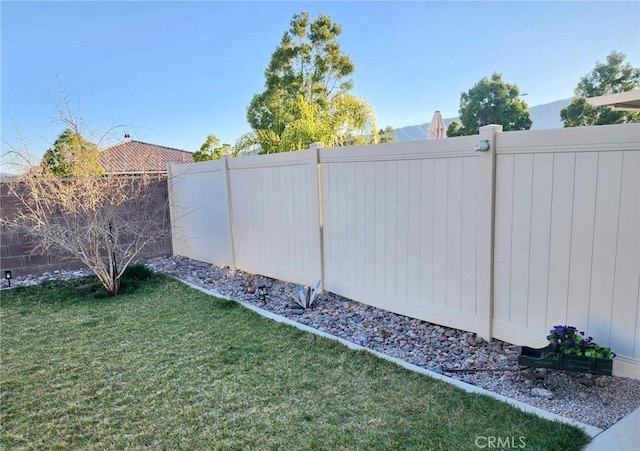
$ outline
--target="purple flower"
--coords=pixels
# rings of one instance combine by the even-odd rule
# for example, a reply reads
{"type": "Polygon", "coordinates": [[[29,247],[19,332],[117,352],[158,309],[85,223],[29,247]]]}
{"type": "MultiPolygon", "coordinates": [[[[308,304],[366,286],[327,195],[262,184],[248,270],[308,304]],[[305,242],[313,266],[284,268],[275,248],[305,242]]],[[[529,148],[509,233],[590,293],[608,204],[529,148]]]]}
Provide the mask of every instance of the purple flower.
{"type": "Polygon", "coordinates": [[[602,348],[593,342],[593,337],[589,336],[585,338],[585,331],[578,331],[577,327],[566,325],[556,325],[550,332],[547,338],[549,345],[554,352],[561,353],[579,355],[585,355],[587,354],[598,357],[612,358],[616,355],[608,348],[602,348]]]}

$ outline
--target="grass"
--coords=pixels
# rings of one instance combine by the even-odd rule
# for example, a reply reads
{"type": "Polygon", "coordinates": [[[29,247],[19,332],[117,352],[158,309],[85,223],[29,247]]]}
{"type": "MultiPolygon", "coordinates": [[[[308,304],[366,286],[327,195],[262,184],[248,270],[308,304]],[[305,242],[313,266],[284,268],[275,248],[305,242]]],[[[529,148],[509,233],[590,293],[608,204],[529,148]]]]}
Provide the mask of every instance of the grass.
{"type": "Polygon", "coordinates": [[[365,352],[355,352],[337,343],[264,318],[232,302],[214,298],[158,275],[133,292],[114,298],[96,298],[87,294],[88,279],[51,283],[2,292],[1,306],[0,449],[289,449],[461,450],[485,447],[490,436],[538,450],[579,450],[589,439],[578,428],[537,418],[488,397],[468,393],[444,383],[411,372],[365,352]]]}

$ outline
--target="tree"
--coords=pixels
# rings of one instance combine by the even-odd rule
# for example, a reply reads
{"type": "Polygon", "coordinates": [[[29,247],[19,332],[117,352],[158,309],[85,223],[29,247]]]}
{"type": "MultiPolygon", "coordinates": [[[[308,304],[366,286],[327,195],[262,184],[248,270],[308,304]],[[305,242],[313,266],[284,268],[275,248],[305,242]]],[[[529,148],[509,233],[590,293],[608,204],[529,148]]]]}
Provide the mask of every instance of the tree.
{"type": "Polygon", "coordinates": [[[304,12],[293,16],[289,30],[285,32],[265,71],[265,91],[254,96],[248,108],[247,119],[253,131],[240,138],[236,144],[237,150],[270,153],[304,149],[312,142],[321,141],[326,145],[344,145],[357,142],[378,143],[378,130],[369,128],[376,122],[373,110],[364,100],[348,93],[353,84],[349,77],[355,70],[355,66],[348,56],[343,54],[337,39],[342,32],[341,25],[332,22],[329,16],[320,14],[315,21],[311,21],[308,13],[304,12]]]}
{"type": "Polygon", "coordinates": [[[230,155],[235,156],[231,145],[226,143],[219,146],[220,141],[214,134],[210,134],[202,145],[199,151],[193,152],[193,159],[197,162],[202,161],[215,160],[220,158],[224,155],[230,155]]]}
{"type": "Polygon", "coordinates": [[[240,138],[236,144],[236,151],[242,150],[249,152],[266,154],[293,151],[304,149],[314,142],[321,142],[325,145],[331,147],[376,143],[381,142],[375,116],[371,107],[363,99],[344,93],[339,93],[332,97],[324,108],[317,104],[311,103],[303,96],[299,95],[296,102],[290,106],[291,110],[287,112],[291,119],[280,133],[267,129],[259,129],[249,133],[240,138]]]}
{"type": "Polygon", "coordinates": [[[342,32],[341,25],[332,22],[330,17],[321,13],[312,23],[307,12],[293,15],[289,30],[283,35],[280,45],[275,51],[265,72],[265,92],[255,95],[248,109],[247,118],[253,130],[266,129],[281,132],[284,124],[292,117],[287,114],[288,105],[296,102],[298,95],[302,95],[311,103],[323,106],[327,104],[331,96],[337,92],[347,92],[352,86],[352,81],[346,78],[355,71],[355,66],[348,56],[342,54],[337,38],[342,32]]]}
{"type": "Polygon", "coordinates": [[[384,128],[385,129],[380,129],[378,133],[380,138],[380,143],[390,143],[395,141],[396,137],[396,133],[395,128],[394,130],[392,126],[389,125],[384,128]]]}
{"type": "Polygon", "coordinates": [[[479,127],[490,124],[498,124],[503,125],[503,130],[507,131],[514,130],[529,130],[532,124],[526,103],[519,98],[520,94],[518,86],[506,83],[502,79],[501,73],[493,73],[490,79],[486,77],[483,78],[467,92],[461,94],[459,114],[462,124],[461,128],[455,121],[447,129],[447,136],[473,135],[479,133],[479,127]]]}
{"type": "Polygon", "coordinates": [[[640,113],[625,111],[615,111],[606,106],[594,107],[586,102],[586,98],[618,93],[640,88],[640,68],[633,67],[629,62],[625,63],[626,56],[622,53],[613,51],[607,58],[606,65],[596,61],[595,69],[580,79],[575,90],[575,94],[569,105],[561,110],[560,115],[565,127],[586,126],[640,122],[640,113]]]}
{"type": "Polygon", "coordinates": [[[20,176],[8,182],[8,189],[19,201],[14,214],[3,218],[3,226],[24,233],[33,245],[31,253],[51,254],[61,258],[76,258],[93,271],[110,294],[117,295],[120,288],[120,279],[128,265],[146,249],[170,237],[170,229],[167,222],[166,208],[158,208],[157,196],[151,195],[167,182],[156,175],[140,174],[133,176],[108,176],[96,174],[94,161],[89,158],[80,158],[89,147],[79,131],[78,122],[71,118],[65,117],[64,121],[71,133],[64,132],[57,142],[63,143],[56,148],[64,150],[57,162],[64,165],[54,164],[34,165],[26,143],[21,143],[11,151],[12,163],[22,168],[20,176]],[[73,176],[61,179],[60,174],[73,176]]]}
{"type": "Polygon", "coordinates": [[[96,145],[84,139],[78,131],[71,128],[66,128],[58,137],[51,148],[48,149],[43,156],[41,164],[44,169],[50,170],[52,174],[58,177],[73,177],[79,169],[85,170],[97,175],[103,173],[103,169],[98,165],[98,150],[96,145]]]}
{"type": "Polygon", "coordinates": [[[455,121],[451,122],[447,129],[446,133],[447,137],[449,137],[464,136],[464,135],[459,122],[454,120],[455,121]]]}

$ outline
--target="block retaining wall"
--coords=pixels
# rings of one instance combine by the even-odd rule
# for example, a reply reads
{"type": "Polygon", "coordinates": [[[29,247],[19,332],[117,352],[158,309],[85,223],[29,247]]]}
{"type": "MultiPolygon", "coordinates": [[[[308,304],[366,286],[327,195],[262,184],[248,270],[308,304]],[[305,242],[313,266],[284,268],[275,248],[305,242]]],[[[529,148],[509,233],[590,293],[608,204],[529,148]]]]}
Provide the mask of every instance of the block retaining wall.
{"type": "MultiPolygon", "coordinates": [[[[10,230],[3,224],[0,231],[0,277],[4,278],[4,270],[11,270],[13,278],[28,275],[36,275],[54,271],[85,268],[84,264],[79,259],[63,258],[54,255],[32,254],[33,243],[30,243],[24,231],[10,230]]],[[[20,202],[16,196],[10,192],[7,182],[0,182],[0,218],[4,219],[10,217],[19,208],[20,202]]],[[[165,213],[165,224],[170,224],[167,197],[167,182],[165,178],[159,183],[152,186],[147,195],[152,196],[154,208],[163,209],[165,213]]],[[[151,246],[142,253],[140,257],[152,257],[171,254],[172,250],[171,239],[168,238],[162,242],[151,246]]]]}

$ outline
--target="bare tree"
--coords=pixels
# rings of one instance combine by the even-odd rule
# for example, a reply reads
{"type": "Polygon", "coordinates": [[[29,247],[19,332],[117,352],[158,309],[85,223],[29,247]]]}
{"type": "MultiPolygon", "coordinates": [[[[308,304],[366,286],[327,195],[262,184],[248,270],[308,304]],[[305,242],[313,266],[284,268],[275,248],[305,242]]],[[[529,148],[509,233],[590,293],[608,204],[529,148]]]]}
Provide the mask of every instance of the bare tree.
{"type": "MultiPolygon", "coordinates": [[[[141,255],[143,251],[167,239],[170,235],[170,229],[167,219],[167,206],[159,207],[159,202],[169,202],[159,194],[163,192],[162,185],[167,183],[166,176],[149,173],[139,173],[132,175],[103,175],[94,158],[82,158],[82,149],[78,149],[78,158],[73,159],[72,177],[60,178],[46,165],[33,164],[28,148],[23,142],[17,147],[13,147],[9,155],[14,163],[23,166],[22,175],[8,182],[9,190],[20,201],[15,214],[3,219],[4,225],[12,229],[18,229],[27,236],[33,245],[32,253],[41,253],[78,259],[95,273],[110,294],[115,295],[119,292],[121,276],[129,264],[141,255]]],[[[61,116],[64,125],[80,136],[79,123],[63,112],[61,116]]]]}

